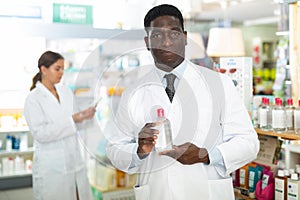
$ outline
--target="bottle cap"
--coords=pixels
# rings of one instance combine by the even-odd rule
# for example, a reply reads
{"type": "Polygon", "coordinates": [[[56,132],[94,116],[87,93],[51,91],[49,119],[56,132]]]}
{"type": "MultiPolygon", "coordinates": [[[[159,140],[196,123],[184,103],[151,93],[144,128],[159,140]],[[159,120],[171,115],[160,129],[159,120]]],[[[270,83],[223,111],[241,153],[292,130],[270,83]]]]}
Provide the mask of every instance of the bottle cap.
{"type": "Polygon", "coordinates": [[[164,117],[164,109],[163,108],[159,108],[158,110],[157,108],[157,116],[160,117],[164,117]]]}
{"type": "Polygon", "coordinates": [[[284,171],[282,170],[278,170],[278,176],[280,177],[284,177],[284,171]]]}
{"type": "Polygon", "coordinates": [[[285,169],[284,171],[284,175],[287,176],[291,175],[290,174],[289,170],[285,169]]]}
{"type": "Polygon", "coordinates": [[[268,105],[269,105],[269,98],[266,98],[265,100],[265,104],[268,105]]]}
{"type": "Polygon", "coordinates": [[[298,106],[300,106],[300,98],[298,101],[298,106]]]}
{"type": "Polygon", "coordinates": [[[276,98],[275,102],[276,100],[276,105],[278,106],[282,106],[282,99],[280,98],[276,98]]]}
{"type": "Polygon", "coordinates": [[[293,173],[291,176],[291,179],[294,180],[298,180],[298,174],[297,173],[293,173]]]}
{"type": "Polygon", "coordinates": [[[262,105],[265,105],[266,101],[265,102],[266,98],[264,97],[262,97],[262,105]]]}
{"type": "Polygon", "coordinates": [[[292,98],[288,98],[287,101],[287,105],[288,105],[292,106],[293,104],[293,99],[292,98]]]}

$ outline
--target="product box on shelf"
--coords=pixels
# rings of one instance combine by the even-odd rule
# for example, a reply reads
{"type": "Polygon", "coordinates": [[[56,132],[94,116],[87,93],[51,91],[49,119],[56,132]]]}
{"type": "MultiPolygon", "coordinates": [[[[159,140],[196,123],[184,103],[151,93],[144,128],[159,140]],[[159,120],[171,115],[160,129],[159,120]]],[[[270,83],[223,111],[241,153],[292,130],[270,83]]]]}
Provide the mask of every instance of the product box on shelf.
{"type": "Polygon", "coordinates": [[[260,149],[256,159],[255,158],[255,162],[260,164],[270,166],[272,171],[276,171],[277,165],[277,161],[278,163],[281,148],[282,142],[282,141],[277,139],[277,138],[267,136],[259,135],[260,147],[260,149]]]}
{"type": "Polygon", "coordinates": [[[219,71],[228,75],[233,81],[239,93],[245,104],[246,108],[250,111],[251,109],[252,93],[253,87],[252,72],[253,64],[252,57],[220,57],[220,67],[219,71]]]}

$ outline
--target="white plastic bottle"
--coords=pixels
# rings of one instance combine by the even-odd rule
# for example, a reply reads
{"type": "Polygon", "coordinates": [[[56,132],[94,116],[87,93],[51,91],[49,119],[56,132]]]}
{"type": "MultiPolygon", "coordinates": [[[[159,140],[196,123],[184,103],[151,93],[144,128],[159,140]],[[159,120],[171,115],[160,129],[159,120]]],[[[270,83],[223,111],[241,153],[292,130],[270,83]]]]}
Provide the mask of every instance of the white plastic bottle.
{"type": "Polygon", "coordinates": [[[156,128],[160,131],[159,132],[158,137],[156,141],[156,146],[155,144],[156,151],[160,152],[166,150],[171,150],[173,145],[172,138],[172,134],[170,121],[165,117],[163,108],[159,108],[158,110],[157,108],[157,121],[162,123],[156,128]]]}
{"type": "Polygon", "coordinates": [[[18,154],[14,160],[14,164],[15,168],[14,169],[15,173],[24,173],[25,167],[24,158],[19,156],[18,154]]]}
{"type": "Polygon", "coordinates": [[[6,151],[11,151],[12,149],[12,139],[11,135],[7,134],[6,139],[6,151]]]}
{"type": "Polygon", "coordinates": [[[280,98],[275,98],[275,104],[276,104],[272,110],[272,123],[273,131],[275,131],[277,133],[282,133],[286,132],[286,116],[285,109],[282,105],[282,99],[280,98]]]}
{"type": "Polygon", "coordinates": [[[298,100],[298,106],[295,108],[294,113],[294,131],[296,134],[300,134],[300,100],[298,100]]]}
{"type": "Polygon", "coordinates": [[[286,200],[287,198],[287,177],[285,177],[284,172],[283,170],[278,170],[278,173],[276,177],[275,178],[275,200],[286,200]]]}
{"type": "Polygon", "coordinates": [[[27,150],[28,146],[28,142],[27,133],[26,132],[22,132],[20,138],[20,150],[22,151],[27,150]]]}
{"type": "Polygon", "coordinates": [[[294,109],[295,109],[293,105],[293,100],[292,98],[288,98],[287,101],[285,109],[286,111],[286,126],[288,131],[293,131],[294,129],[294,109]]]}
{"type": "Polygon", "coordinates": [[[300,181],[297,173],[294,173],[290,176],[292,177],[288,179],[287,196],[287,200],[298,200],[300,197],[300,181]]]}

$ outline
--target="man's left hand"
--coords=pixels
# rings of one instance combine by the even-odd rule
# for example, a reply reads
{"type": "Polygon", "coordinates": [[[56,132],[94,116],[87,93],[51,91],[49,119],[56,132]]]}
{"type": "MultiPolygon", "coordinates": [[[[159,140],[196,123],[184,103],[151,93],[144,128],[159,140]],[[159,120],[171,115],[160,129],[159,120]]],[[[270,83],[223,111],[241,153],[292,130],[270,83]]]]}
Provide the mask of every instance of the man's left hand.
{"type": "Polygon", "coordinates": [[[197,163],[204,163],[209,164],[209,158],[207,150],[204,148],[200,148],[193,144],[189,142],[188,142],[181,145],[177,146],[174,145],[172,150],[169,150],[161,152],[160,155],[164,155],[169,156],[175,159],[181,163],[187,165],[189,165],[197,163]]]}

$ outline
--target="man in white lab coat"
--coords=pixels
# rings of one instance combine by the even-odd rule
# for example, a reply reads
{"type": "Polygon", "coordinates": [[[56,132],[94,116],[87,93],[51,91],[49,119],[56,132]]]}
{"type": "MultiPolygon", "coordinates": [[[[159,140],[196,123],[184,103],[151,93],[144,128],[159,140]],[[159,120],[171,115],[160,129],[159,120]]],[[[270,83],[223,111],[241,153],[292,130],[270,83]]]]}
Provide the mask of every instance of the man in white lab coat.
{"type": "Polygon", "coordinates": [[[182,15],[176,7],[169,5],[161,5],[153,8],[145,15],[144,24],[146,32],[145,41],[148,50],[152,53],[156,65],[150,66],[149,72],[130,87],[126,89],[122,96],[116,118],[118,131],[110,136],[107,148],[107,154],[114,166],[129,173],[138,173],[137,183],[134,189],[135,191],[136,199],[159,200],[221,200],[234,200],[232,181],[229,174],[256,158],[259,148],[259,141],[246,110],[230,78],[226,76],[203,67],[197,66],[185,59],[185,47],[187,43],[187,34],[184,30],[182,15]],[[156,152],[155,145],[160,132],[154,127],[158,124],[154,114],[157,107],[163,107],[167,117],[171,123],[174,149],[161,152],[156,152]],[[164,87],[169,87],[165,75],[170,73],[175,75],[173,96],[169,97],[164,87]]]}

